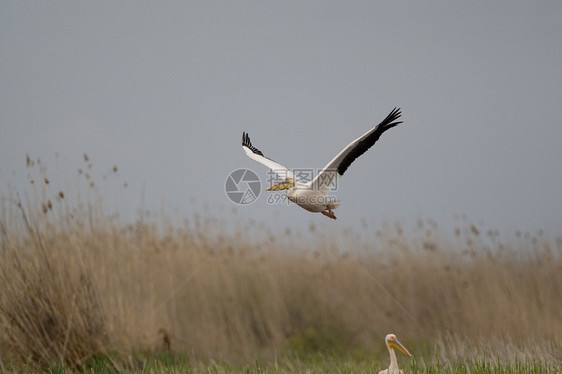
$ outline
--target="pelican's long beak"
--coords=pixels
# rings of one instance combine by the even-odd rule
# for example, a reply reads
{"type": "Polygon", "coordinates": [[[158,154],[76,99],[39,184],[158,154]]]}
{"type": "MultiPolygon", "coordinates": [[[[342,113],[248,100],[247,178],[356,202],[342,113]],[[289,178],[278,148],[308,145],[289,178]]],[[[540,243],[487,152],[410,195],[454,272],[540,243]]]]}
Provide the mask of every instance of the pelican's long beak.
{"type": "Polygon", "coordinates": [[[412,357],[412,354],[396,339],[394,339],[389,341],[389,346],[394,347],[398,350],[405,355],[409,357],[412,357]]]}
{"type": "Polygon", "coordinates": [[[266,191],[279,191],[288,189],[294,187],[294,183],[292,179],[290,178],[287,179],[272,186],[266,189],[266,191]]]}

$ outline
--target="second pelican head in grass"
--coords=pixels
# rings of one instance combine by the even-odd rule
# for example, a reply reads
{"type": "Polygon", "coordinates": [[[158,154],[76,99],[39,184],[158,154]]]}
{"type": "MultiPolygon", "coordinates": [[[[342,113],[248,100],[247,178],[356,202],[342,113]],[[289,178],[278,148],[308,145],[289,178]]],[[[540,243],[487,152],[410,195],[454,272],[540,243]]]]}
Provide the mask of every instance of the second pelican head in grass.
{"type": "Polygon", "coordinates": [[[412,357],[411,353],[398,341],[397,336],[393,334],[389,334],[385,336],[385,341],[390,357],[390,365],[388,369],[383,370],[378,373],[381,374],[399,374],[403,373],[403,370],[400,370],[398,366],[396,355],[394,350],[395,348],[402,353],[408,357],[412,357]]]}

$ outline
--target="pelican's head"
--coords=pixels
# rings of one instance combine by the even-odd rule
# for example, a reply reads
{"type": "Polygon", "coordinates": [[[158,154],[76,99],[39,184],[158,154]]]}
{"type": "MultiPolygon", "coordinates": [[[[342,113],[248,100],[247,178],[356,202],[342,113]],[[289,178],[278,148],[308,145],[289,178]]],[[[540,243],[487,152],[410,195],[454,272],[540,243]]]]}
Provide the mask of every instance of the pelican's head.
{"type": "Polygon", "coordinates": [[[292,178],[288,178],[283,181],[278,183],[266,189],[266,191],[279,191],[289,189],[294,187],[294,182],[292,178]]]}
{"type": "Polygon", "coordinates": [[[386,343],[390,350],[391,349],[395,348],[399,351],[405,355],[409,357],[412,357],[411,353],[398,341],[396,335],[392,334],[388,334],[387,336],[386,334],[385,341],[386,343]]]}

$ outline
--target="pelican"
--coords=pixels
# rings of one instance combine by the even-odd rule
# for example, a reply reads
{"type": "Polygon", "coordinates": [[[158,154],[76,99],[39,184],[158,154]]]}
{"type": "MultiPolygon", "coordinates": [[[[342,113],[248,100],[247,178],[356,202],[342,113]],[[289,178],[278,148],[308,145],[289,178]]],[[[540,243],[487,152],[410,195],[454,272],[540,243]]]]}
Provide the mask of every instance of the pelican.
{"type": "Polygon", "coordinates": [[[397,362],[396,353],[395,355],[394,348],[395,348],[408,357],[413,357],[410,353],[397,339],[396,335],[392,334],[388,334],[385,338],[385,342],[389,352],[390,358],[390,365],[388,369],[383,370],[378,373],[381,374],[399,374],[403,373],[403,370],[399,369],[397,362]]]}
{"type": "Polygon", "coordinates": [[[384,132],[402,123],[402,121],[396,121],[401,115],[400,108],[394,108],[382,122],[366,133],[352,142],[347,146],[329,162],[313,180],[307,182],[301,181],[294,175],[293,171],[265,156],[260,150],[253,146],[247,133],[243,131],[242,138],[242,147],[249,158],[260,163],[273,170],[282,181],[265,190],[270,191],[277,191],[286,190],[286,195],[289,201],[295,203],[309,212],[319,212],[335,221],[336,217],[333,212],[340,204],[339,200],[329,194],[331,188],[337,179],[344,174],[352,162],[372,147],[384,132]]]}

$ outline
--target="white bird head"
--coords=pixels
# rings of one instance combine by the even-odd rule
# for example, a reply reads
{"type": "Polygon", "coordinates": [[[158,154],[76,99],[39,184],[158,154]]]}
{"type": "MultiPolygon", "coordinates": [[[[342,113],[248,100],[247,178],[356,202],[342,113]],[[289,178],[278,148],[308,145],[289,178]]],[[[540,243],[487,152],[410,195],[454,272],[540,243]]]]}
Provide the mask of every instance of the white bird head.
{"type": "Polygon", "coordinates": [[[385,336],[385,341],[389,349],[391,349],[395,348],[399,351],[405,355],[409,357],[412,357],[411,353],[399,342],[395,334],[389,334],[385,336]]]}

